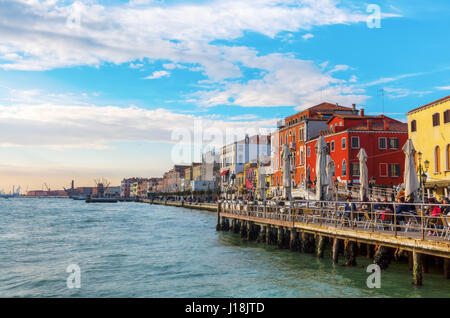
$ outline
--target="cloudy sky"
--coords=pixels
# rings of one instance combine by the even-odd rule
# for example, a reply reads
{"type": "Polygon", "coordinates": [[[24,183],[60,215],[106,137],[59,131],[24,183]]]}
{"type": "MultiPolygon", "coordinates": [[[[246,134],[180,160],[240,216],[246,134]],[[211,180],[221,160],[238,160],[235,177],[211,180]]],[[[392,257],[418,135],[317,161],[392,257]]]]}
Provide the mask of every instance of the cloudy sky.
{"type": "Polygon", "coordinates": [[[450,6],[446,0],[429,2],[414,0],[383,1],[317,0],[219,0],[144,0],[116,1],[1,0],[0,9],[0,188],[9,191],[13,184],[32,189],[41,189],[44,182],[54,189],[69,185],[72,178],[79,185],[93,185],[93,178],[104,177],[117,184],[123,176],[159,176],[179,159],[176,143],[190,138],[197,143],[190,155],[182,157],[195,160],[201,143],[220,144],[220,134],[242,128],[273,128],[276,120],[323,101],[345,105],[356,104],[371,115],[383,112],[403,121],[408,110],[448,95],[450,90],[450,70],[448,32],[450,28],[450,6]],[[381,21],[377,27],[372,4],[381,8],[381,21]]]}

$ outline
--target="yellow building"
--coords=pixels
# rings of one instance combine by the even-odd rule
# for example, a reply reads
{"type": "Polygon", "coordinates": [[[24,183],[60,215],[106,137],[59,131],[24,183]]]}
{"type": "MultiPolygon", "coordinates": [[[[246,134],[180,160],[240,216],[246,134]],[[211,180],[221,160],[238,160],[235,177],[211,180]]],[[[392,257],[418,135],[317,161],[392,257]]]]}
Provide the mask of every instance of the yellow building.
{"type": "Polygon", "coordinates": [[[190,190],[190,186],[192,178],[192,167],[189,167],[185,169],[185,184],[184,182],[185,187],[184,189],[185,191],[189,191],[190,190]]]}
{"type": "Polygon", "coordinates": [[[412,110],[407,113],[408,121],[409,137],[412,141],[416,150],[416,155],[421,152],[421,158],[416,157],[416,162],[418,169],[420,164],[427,174],[426,188],[431,189],[438,197],[449,196],[450,192],[450,96],[448,96],[412,110]],[[428,165],[428,169],[425,169],[425,161],[428,165]]]}
{"type": "Polygon", "coordinates": [[[139,182],[133,182],[130,187],[130,197],[138,197],[139,182]]]}
{"type": "Polygon", "coordinates": [[[201,163],[193,163],[192,166],[192,180],[197,181],[201,180],[202,170],[202,168],[201,163]]]}

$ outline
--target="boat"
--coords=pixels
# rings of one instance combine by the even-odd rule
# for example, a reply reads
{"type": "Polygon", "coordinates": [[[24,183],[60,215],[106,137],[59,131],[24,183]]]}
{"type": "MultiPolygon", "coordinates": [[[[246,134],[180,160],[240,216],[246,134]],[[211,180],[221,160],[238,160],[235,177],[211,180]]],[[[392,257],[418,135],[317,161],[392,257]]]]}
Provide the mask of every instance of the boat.
{"type": "Polygon", "coordinates": [[[120,201],[116,198],[95,198],[89,197],[85,199],[86,204],[87,203],[116,203],[120,201]]]}

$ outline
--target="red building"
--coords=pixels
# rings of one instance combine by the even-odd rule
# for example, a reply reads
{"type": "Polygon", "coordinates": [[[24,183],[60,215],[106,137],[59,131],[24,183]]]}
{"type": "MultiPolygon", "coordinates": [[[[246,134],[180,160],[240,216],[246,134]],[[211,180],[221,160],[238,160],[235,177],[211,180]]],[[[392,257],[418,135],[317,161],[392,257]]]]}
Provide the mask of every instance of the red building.
{"type": "MultiPolygon", "coordinates": [[[[335,168],[335,180],[345,183],[359,183],[359,162],[357,155],[361,148],[365,148],[368,158],[367,163],[369,175],[369,180],[374,176],[376,185],[394,185],[403,183],[404,163],[405,159],[402,148],[408,138],[408,128],[407,124],[385,116],[365,116],[362,109],[360,115],[334,115],[328,122],[328,129],[322,132],[335,168]]],[[[314,182],[315,174],[317,137],[306,143],[306,164],[311,170],[311,182],[314,182]]]]}
{"type": "Polygon", "coordinates": [[[326,130],[328,121],[334,114],[351,115],[357,115],[356,105],[354,103],[352,108],[324,102],[293,115],[286,117],[284,121],[278,123],[278,141],[277,160],[278,166],[274,167],[274,171],[272,182],[272,186],[282,186],[282,171],[280,170],[281,160],[281,152],[283,144],[288,144],[292,157],[292,165],[294,169],[292,172],[292,179],[294,187],[302,184],[306,177],[306,150],[305,143],[310,140],[317,137],[322,130],[326,130]]]}

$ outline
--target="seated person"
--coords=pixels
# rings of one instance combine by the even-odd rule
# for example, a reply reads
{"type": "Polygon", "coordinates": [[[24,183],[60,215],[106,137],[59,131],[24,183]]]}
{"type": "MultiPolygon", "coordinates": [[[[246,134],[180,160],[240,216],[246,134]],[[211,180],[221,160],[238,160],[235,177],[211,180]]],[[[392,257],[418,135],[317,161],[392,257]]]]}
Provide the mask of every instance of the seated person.
{"type": "Polygon", "coordinates": [[[352,211],[356,211],[356,205],[353,203],[351,203],[351,196],[347,197],[347,203],[345,205],[344,209],[345,213],[343,214],[347,217],[350,217],[352,209],[354,210],[352,211]]]}

